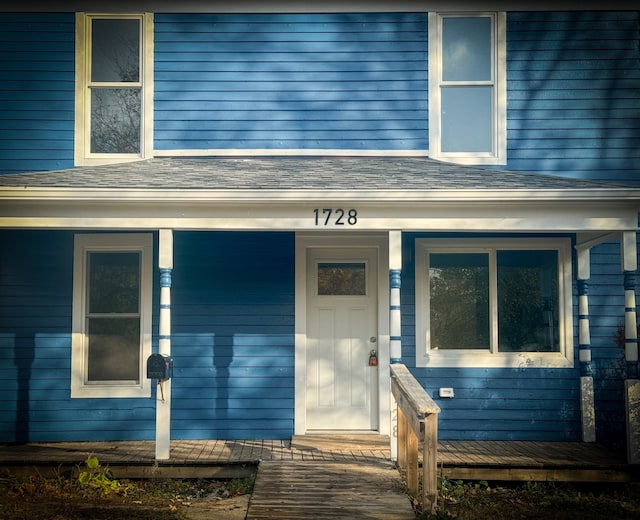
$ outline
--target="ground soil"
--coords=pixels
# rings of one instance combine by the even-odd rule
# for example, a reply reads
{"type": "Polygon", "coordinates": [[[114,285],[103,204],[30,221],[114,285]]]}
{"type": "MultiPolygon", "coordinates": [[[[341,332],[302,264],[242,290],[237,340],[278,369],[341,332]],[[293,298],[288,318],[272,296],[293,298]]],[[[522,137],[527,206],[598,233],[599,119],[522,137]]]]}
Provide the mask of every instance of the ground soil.
{"type": "MultiPolygon", "coordinates": [[[[16,477],[0,470],[0,520],[212,520],[245,520],[253,484],[253,478],[238,480],[175,479],[113,480],[98,481],[99,473],[91,482],[96,485],[81,484],[78,478],[46,478],[36,475],[16,477]]],[[[479,482],[444,481],[441,485],[437,511],[433,513],[422,511],[420,503],[414,502],[417,520],[441,520],[446,519],[469,520],[534,520],[541,519],[564,520],[640,520],[640,484],[608,484],[521,483],[509,485],[479,482]]]]}
{"type": "Polygon", "coordinates": [[[245,520],[253,479],[233,480],[189,480],[153,479],[133,481],[121,480],[114,487],[103,485],[93,486],[80,484],[77,479],[59,478],[51,479],[38,476],[15,477],[5,474],[0,477],[0,517],[4,520],[112,520],[116,519],[137,520],[236,520],[245,520]]]}

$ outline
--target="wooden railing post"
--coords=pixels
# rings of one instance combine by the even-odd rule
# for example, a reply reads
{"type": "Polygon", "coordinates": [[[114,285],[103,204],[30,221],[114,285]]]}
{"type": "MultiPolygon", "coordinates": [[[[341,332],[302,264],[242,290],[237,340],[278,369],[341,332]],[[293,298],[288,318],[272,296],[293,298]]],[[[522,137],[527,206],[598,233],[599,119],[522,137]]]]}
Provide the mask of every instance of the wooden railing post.
{"type": "Polygon", "coordinates": [[[411,495],[416,496],[418,495],[419,485],[419,458],[418,456],[419,452],[418,448],[419,444],[419,440],[417,434],[411,429],[407,429],[407,460],[406,475],[407,487],[411,495]]]}
{"type": "Polygon", "coordinates": [[[397,441],[398,445],[398,466],[401,471],[405,471],[407,488],[410,494],[414,497],[418,495],[419,487],[419,442],[423,443],[422,499],[424,510],[435,514],[437,502],[437,421],[440,409],[403,364],[391,364],[391,379],[392,393],[397,403],[398,429],[397,441]]]}
{"type": "Polygon", "coordinates": [[[425,419],[424,443],[423,444],[423,503],[430,506],[430,512],[435,513],[438,493],[437,484],[437,447],[438,429],[437,414],[428,414],[425,419]]]}
{"type": "Polygon", "coordinates": [[[397,422],[397,439],[398,447],[397,445],[398,467],[405,471],[407,463],[407,424],[406,418],[399,406],[397,412],[398,421],[397,422]]]}

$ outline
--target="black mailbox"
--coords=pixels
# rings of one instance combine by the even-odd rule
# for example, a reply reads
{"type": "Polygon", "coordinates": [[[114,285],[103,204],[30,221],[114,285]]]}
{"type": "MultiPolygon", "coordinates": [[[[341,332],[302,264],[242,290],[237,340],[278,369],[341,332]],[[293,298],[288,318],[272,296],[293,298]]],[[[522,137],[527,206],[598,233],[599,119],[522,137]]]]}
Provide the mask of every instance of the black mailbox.
{"type": "Polygon", "coordinates": [[[173,374],[173,360],[171,357],[157,353],[153,353],[147,360],[147,378],[152,379],[157,379],[161,381],[170,379],[173,374]]]}

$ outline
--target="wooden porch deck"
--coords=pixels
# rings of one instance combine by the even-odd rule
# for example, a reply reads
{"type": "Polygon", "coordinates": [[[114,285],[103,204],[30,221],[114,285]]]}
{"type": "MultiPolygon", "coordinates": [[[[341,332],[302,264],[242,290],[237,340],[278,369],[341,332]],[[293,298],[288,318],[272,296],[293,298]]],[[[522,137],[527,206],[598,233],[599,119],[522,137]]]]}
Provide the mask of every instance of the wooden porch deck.
{"type": "MultiPolygon", "coordinates": [[[[246,476],[262,461],[352,462],[359,463],[390,461],[389,437],[376,435],[325,435],[296,436],[290,440],[248,440],[244,441],[198,440],[171,441],[171,459],[167,461],[155,461],[155,443],[151,441],[107,442],[68,442],[13,444],[0,444],[0,467],[21,468],[26,471],[31,467],[48,468],[75,467],[83,463],[89,453],[97,456],[102,464],[108,464],[117,476],[133,478],[153,477],[226,478],[246,476]]],[[[625,454],[611,450],[597,444],[554,442],[440,441],[438,447],[438,471],[444,478],[470,480],[484,480],[606,482],[627,482],[640,480],[640,468],[626,464],[625,454]]]]}

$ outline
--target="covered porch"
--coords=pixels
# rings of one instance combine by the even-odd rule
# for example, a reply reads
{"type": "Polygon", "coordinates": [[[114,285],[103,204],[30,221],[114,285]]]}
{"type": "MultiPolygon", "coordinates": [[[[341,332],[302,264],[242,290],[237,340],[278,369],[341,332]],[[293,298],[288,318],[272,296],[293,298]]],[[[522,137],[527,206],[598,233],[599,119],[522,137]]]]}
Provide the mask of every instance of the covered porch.
{"type": "MultiPolygon", "coordinates": [[[[175,478],[232,478],[249,476],[261,461],[287,461],[366,462],[391,460],[389,436],[372,434],[324,434],[295,436],[288,440],[171,440],[171,461],[156,461],[154,441],[101,442],[66,442],[6,444],[0,446],[0,468],[8,469],[12,472],[33,472],[35,468],[42,474],[49,471],[59,475],[62,470],[73,471],[83,464],[89,454],[96,456],[103,465],[109,465],[116,477],[127,478],[170,477],[175,478]]],[[[440,441],[438,445],[438,472],[440,477],[449,479],[507,481],[634,482],[640,477],[640,467],[626,463],[625,453],[592,443],[500,441],[440,441]]]]}

